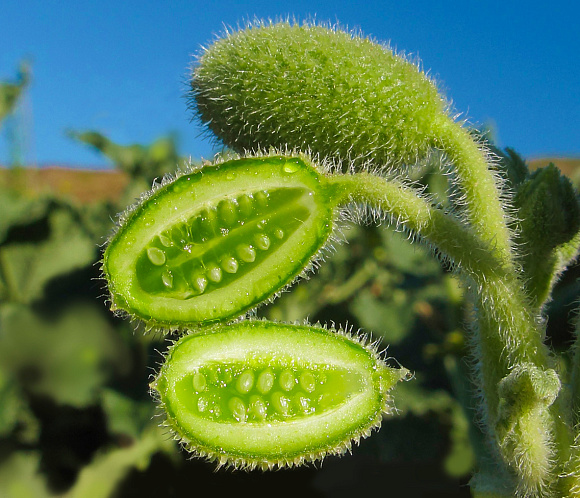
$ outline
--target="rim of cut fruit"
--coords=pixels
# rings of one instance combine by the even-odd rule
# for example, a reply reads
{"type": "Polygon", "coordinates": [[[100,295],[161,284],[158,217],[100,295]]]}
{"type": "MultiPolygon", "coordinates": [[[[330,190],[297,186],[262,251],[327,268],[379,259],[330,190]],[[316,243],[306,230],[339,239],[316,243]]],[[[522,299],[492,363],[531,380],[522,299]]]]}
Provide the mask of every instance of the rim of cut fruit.
{"type": "Polygon", "coordinates": [[[379,427],[383,416],[392,412],[391,399],[388,391],[409,372],[404,369],[394,369],[387,366],[377,349],[377,343],[369,343],[367,337],[340,329],[294,324],[282,324],[260,320],[249,320],[226,326],[214,326],[197,333],[184,336],[173,344],[158,375],[151,385],[152,392],[166,414],[165,424],[186,449],[196,455],[226,466],[249,469],[258,468],[265,469],[298,465],[323,459],[327,455],[342,454],[379,427]],[[363,377],[365,392],[358,393],[341,405],[318,415],[310,415],[288,421],[271,421],[259,423],[219,422],[179,411],[174,387],[204,362],[220,357],[224,362],[252,357],[260,353],[268,352],[291,357],[299,363],[322,363],[331,367],[344,368],[363,377]],[[215,437],[214,445],[203,438],[215,437]],[[236,447],[236,442],[246,447],[242,450],[236,447]],[[264,445],[272,445],[270,449],[259,449],[264,445]]]}
{"type": "Polygon", "coordinates": [[[270,301],[297,279],[308,274],[321,256],[336,239],[333,235],[336,215],[331,199],[325,199],[326,191],[325,174],[314,167],[306,155],[266,155],[248,158],[241,157],[181,172],[174,178],[166,178],[162,184],[155,187],[121,215],[117,226],[109,239],[102,263],[103,274],[108,283],[111,308],[122,315],[145,322],[147,328],[172,329],[238,319],[264,302],[270,301]],[[309,190],[300,202],[310,211],[308,217],[280,246],[275,255],[269,256],[255,266],[259,273],[249,269],[234,285],[216,289],[212,293],[185,300],[150,295],[139,288],[134,267],[138,256],[156,235],[172,225],[186,220],[188,214],[199,212],[212,201],[217,204],[221,198],[269,188],[301,188],[309,190]],[[171,189],[178,181],[185,182],[184,176],[204,187],[199,199],[186,209],[187,201],[178,201],[171,189]],[[172,218],[161,210],[164,195],[172,195],[178,213],[172,218]],[[228,182],[229,191],[218,185],[211,185],[210,179],[225,181],[221,176],[231,173],[237,176],[228,182]],[[287,178],[274,168],[298,163],[297,174],[289,173],[287,178]],[[136,248],[134,253],[128,253],[122,245],[131,237],[136,248]],[[149,228],[144,225],[148,223],[160,223],[160,228],[149,228]],[[243,184],[250,178],[255,178],[252,185],[243,184]]]}

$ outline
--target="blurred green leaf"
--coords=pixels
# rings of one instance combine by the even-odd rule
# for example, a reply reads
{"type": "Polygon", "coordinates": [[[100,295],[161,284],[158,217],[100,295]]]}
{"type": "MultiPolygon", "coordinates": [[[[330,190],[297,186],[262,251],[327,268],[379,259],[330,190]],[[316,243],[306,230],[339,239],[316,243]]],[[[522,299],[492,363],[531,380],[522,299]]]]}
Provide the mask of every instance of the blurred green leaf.
{"type": "Polygon", "coordinates": [[[18,387],[13,378],[6,372],[0,370],[0,437],[6,437],[14,428],[18,421],[20,413],[24,404],[21,397],[18,387]]]}
{"type": "Polygon", "coordinates": [[[47,207],[47,199],[38,197],[34,198],[29,198],[15,192],[5,187],[0,189],[0,213],[3,213],[0,217],[0,244],[4,241],[10,228],[14,226],[20,226],[27,225],[45,216],[47,207]]]}
{"type": "Polygon", "coordinates": [[[4,81],[0,82],[0,127],[2,121],[14,108],[20,96],[29,83],[30,77],[30,70],[28,64],[24,63],[21,63],[19,68],[17,77],[15,83],[4,81]]]}
{"type": "Polygon", "coordinates": [[[47,283],[53,278],[92,264],[96,258],[96,244],[79,222],[78,218],[72,210],[62,205],[55,205],[48,212],[48,220],[49,234],[43,239],[37,242],[8,243],[0,247],[0,273],[3,277],[6,299],[17,302],[30,303],[42,297],[47,283]]]}
{"type": "Polygon", "coordinates": [[[3,498],[43,498],[51,496],[48,490],[44,479],[38,472],[40,460],[40,455],[35,452],[22,452],[13,453],[0,467],[0,496],[3,498]]]}
{"type": "Polygon", "coordinates": [[[387,253],[389,262],[394,268],[402,272],[411,274],[420,277],[434,276],[441,274],[441,267],[437,260],[430,255],[427,248],[418,244],[412,244],[403,233],[394,231],[388,227],[383,227],[380,231],[384,249],[387,253]]]}
{"type": "Polygon", "coordinates": [[[79,305],[68,307],[63,315],[49,321],[34,313],[28,307],[14,304],[5,304],[0,307],[0,368],[17,376],[24,387],[34,393],[52,397],[57,403],[68,404],[75,407],[83,407],[96,401],[98,389],[106,382],[117,364],[123,361],[124,350],[119,337],[113,331],[102,314],[94,307],[79,305]]]}
{"type": "Polygon", "coordinates": [[[455,402],[452,396],[446,391],[441,389],[437,390],[433,390],[427,389],[421,386],[421,379],[414,379],[414,381],[400,384],[397,388],[397,409],[403,416],[409,412],[420,417],[430,411],[439,413],[450,410],[455,402]]]}
{"type": "Polygon", "coordinates": [[[21,442],[27,444],[33,444],[37,442],[40,430],[39,423],[31,411],[25,398],[20,386],[12,372],[5,369],[0,368],[0,438],[7,438],[13,435],[21,442]]]}
{"type": "Polygon", "coordinates": [[[101,396],[103,409],[107,415],[108,427],[109,432],[120,435],[127,435],[135,439],[139,438],[144,428],[150,424],[156,407],[149,397],[143,402],[136,401],[128,397],[117,391],[110,389],[103,389],[101,396]]]}
{"type": "Polygon", "coordinates": [[[99,132],[93,131],[82,132],[68,131],[70,137],[99,151],[113,162],[117,168],[129,174],[134,179],[143,179],[146,185],[145,190],[150,189],[152,182],[156,179],[160,180],[165,174],[173,172],[185,163],[185,159],[178,155],[174,138],[170,136],[159,138],[148,146],[137,144],[121,145],[114,142],[99,132]]]}
{"type": "Polygon", "coordinates": [[[388,344],[396,344],[403,340],[408,334],[410,328],[414,321],[414,314],[413,309],[409,300],[410,295],[401,291],[395,293],[395,299],[388,301],[381,300],[374,296],[369,289],[364,289],[356,295],[350,307],[351,312],[355,315],[361,327],[382,336],[388,344]]]}
{"type": "Polygon", "coordinates": [[[446,471],[450,476],[459,477],[468,475],[473,470],[475,463],[475,456],[469,436],[469,427],[470,423],[459,403],[454,403],[451,409],[451,427],[450,431],[451,449],[444,462],[444,466],[446,471]]]}
{"type": "Polygon", "coordinates": [[[76,484],[64,498],[108,498],[112,495],[117,486],[131,469],[143,470],[147,468],[153,455],[158,451],[173,452],[175,448],[175,443],[164,434],[163,430],[155,426],[150,426],[136,443],[126,448],[114,448],[100,454],[88,465],[81,472],[76,484]]]}

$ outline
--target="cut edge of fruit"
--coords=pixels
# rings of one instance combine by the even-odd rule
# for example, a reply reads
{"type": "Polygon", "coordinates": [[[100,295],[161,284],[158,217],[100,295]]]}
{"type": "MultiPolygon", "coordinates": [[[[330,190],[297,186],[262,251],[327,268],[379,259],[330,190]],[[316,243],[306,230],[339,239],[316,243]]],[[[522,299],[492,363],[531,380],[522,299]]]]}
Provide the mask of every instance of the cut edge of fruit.
{"type": "MultiPolygon", "coordinates": [[[[216,464],[216,471],[222,468],[249,471],[258,470],[265,471],[302,466],[321,462],[328,456],[339,456],[352,452],[353,446],[359,445],[361,440],[370,437],[373,431],[380,429],[383,418],[397,412],[391,392],[399,381],[412,379],[412,373],[397,362],[397,368],[388,366],[386,354],[386,348],[379,350],[381,339],[370,341],[370,335],[359,330],[353,332],[353,327],[336,327],[333,322],[329,325],[320,323],[311,324],[307,320],[288,323],[270,321],[262,318],[246,320],[245,322],[278,325],[285,327],[308,327],[326,331],[327,333],[340,335],[361,346],[373,358],[375,365],[381,365],[390,371],[398,370],[398,376],[388,388],[381,387],[381,408],[375,411],[374,417],[365,423],[353,428],[342,441],[317,450],[308,450],[299,455],[287,457],[278,457],[270,459],[226,451],[218,451],[208,445],[198,444],[179,433],[176,427],[177,423],[171,420],[157,387],[162,368],[176,343],[190,332],[185,332],[177,338],[169,339],[172,344],[164,355],[163,361],[159,363],[160,369],[152,378],[150,385],[150,394],[157,405],[160,416],[165,418],[160,424],[176,442],[194,458],[204,459],[208,462],[216,464]]],[[[203,333],[210,334],[228,325],[223,323],[203,327],[203,333]]]]}
{"type": "Polygon", "coordinates": [[[344,243],[343,224],[349,220],[344,214],[344,210],[333,206],[332,225],[326,241],[296,276],[264,300],[236,316],[224,319],[205,322],[190,322],[177,323],[139,316],[123,308],[122,297],[112,290],[105,266],[105,255],[108,247],[122,228],[132,220],[139,208],[160,190],[183,176],[201,171],[206,167],[215,167],[225,163],[242,159],[263,159],[280,157],[289,158],[297,158],[309,165],[323,177],[341,173],[342,165],[334,161],[313,156],[309,153],[293,149],[281,150],[273,148],[267,151],[262,150],[252,151],[245,154],[230,153],[224,156],[218,156],[212,161],[205,161],[200,164],[187,163],[172,173],[168,173],[158,182],[154,182],[151,189],[142,193],[140,197],[117,216],[115,224],[106,240],[102,245],[102,255],[98,264],[100,269],[100,278],[104,283],[103,287],[105,303],[116,316],[130,321],[136,330],[142,324],[144,333],[157,333],[165,335],[187,328],[192,329],[199,329],[221,323],[233,323],[254,317],[257,309],[272,302],[300,280],[307,280],[314,274],[326,257],[335,252],[334,244],[344,243]]]}

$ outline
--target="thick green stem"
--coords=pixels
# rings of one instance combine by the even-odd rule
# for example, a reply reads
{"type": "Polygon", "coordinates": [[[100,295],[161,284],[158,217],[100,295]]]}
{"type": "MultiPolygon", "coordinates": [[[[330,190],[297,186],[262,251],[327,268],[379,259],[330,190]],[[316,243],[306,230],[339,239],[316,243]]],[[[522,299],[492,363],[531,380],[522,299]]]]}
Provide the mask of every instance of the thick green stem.
{"type": "MultiPolygon", "coordinates": [[[[483,355],[490,360],[490,373],[496,384],[510,371],[512,366],[520,362],[532,363],[542,367],[549,366],[549,353],[543,342],[543,332],[532,315],[528,312],[524,293],[516,276],[503,267],[490,251],[490,246],[486,244],[476,235],[457,220],[418,195],[416,191],[394,180],[383,179],[367,173],[359,173],[351,175],[337,175],[329,178],[330,185],[335,189],[334,195],[336,204],[365,203],[388,214],[397,222],[421,236],[453,261],[469,275],[478,287],[478,303],[483,355]]],[[[497,393],[490,393],[490,402],[492,409],[496,404],[497,393]]]]}
{"type": "Polygon", "coordinates": [[[503,457],[519,477],[517,492],[526,495],[547,490],[554,483],[555,475],[561,474],[569,455],[571,434],[558,402],[553,404],[534,392],[535,405],[521,393],[513,393],[519,397],[513,408],[505,409],[512,402],[501,397],[497,387],[518,369],[543,372],[546,377],[557,376],[551,368],[552,364],[548,347],[544,343],[545,327],[537,322],[532,304],[528,298],[515,266],[508,221],[496,179],[489,169],[487,155],[473,140],[467,131],[448,119],[442,118],[434,124],[438,137],[438,145],[447,155],[454,166],[454,170],[463,193],[469,221],[479,236],[493,246],[495,254],[506,267],[506,278],[482,275],[483,281],[477,292],[477,326],[475,332],[477,362],[485,405],[484,409],[491,437],[498,442],[503,457]]]}
{"type": "Polygon", "coordinates": [[[512,265],[513,257],[507,220],[500,198],[500,193],[495,179],[489,169],[486,154],[474,141],[468,131],[445,115],[440,115],[433,124],[436,145],[443,150],[453,164],[457,179],[462,190],[469,220],[478,235],[485,241],[489,241],[492,245],[497,256],[508,266],[512,265]]]}
{"type": "MultiPolygon", "coordinates": [[[[553,370],[549,350],[544,343],[544,329],[529,309],[524,289],[512,265],[508,234],[502,230],[506,223],[499,207],[499,196],[491,197],[489,212],[493,215],[479,215],[479,221],[473,220],[478,234],[418,195],[416,191],[396,181],[383,179],[364,173],[350,175],[338,175],[328,178],[337,204],[363,203],[387,213],[398,223],[418,234],[455,262],[475,284],[477,324],[474,339],[478,363],[480,386],[485,399],[484,416],[488,426],[488,436],[496,442],[505,461],[520,478],[516,493],[522,495],[533,494],[549,486],[562,467],[562,461],[555,463],[554,447],[564,449],[571,443],[559,417],[557,406],[552,404],[559,391],[559,380],[553,370]],[[519,389],[523,384],[529,392],[520,396],[519,389]]],[[[477,190],[477,173],[472,172],[473,191],[477,190]]],[[[482,202],[481,192],[477,192],[475,203],[482,202]]],[[[486,186],[486,175],[479,183],[486,186]]]]}
{"type": "Polygon", "coordinates": [[[359,173],[351,175],[337,175],[329,177],[330,187],[334,189],[333,195],[337,206],[352,203],[361,203],[366,204],[391,216],[395,223],[401,224],[430,243],[446,257],[477,280],[479,275],[492,275],[505,276],[505,271],[490,249],[472,230],[439,208],[435,207],[426,199],[418,195],[417,191],[395,180],[384,179],[368,173],[359,173]]]}

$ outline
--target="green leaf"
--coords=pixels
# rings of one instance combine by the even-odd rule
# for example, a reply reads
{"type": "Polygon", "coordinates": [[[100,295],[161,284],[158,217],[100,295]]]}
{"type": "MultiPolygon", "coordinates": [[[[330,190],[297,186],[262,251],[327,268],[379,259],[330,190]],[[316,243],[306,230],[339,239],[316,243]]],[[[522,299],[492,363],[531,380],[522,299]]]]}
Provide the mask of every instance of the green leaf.
{"type": "Polygon", "coordinates": [[[560,274],[577,255],[580,244],[580,204],[578,195],[569,179],[560,173],[554,164],[536,170],[520,186],[515,199],[520,225],[518,242],[523,245],[521,261],[526,279],[527,290],[535,305],[540,306],[549,298],[552,288],[560,274]]]}
{"type": "Polygon", "coordinates": [[[408,273],[420,277],[435,276],[441,274],[441,267],[437,260],[430,255],[427,248],[418,244],[412,244],[403,233],[394,231],[386,228],[380,229],[384,248],[389,254],[389,262],[393,267],[402,272],[408,273]]]}
{"type": "Polygon", "coordinates": [[[450,431],[451,449],[444,462],[444,466],[447,473],[452,476],[457,477],[468,475],[473,469],[475,462],[475,455],[469,437],[469,422],[460,404],[455,402],[451,408],[451,427],[450,431]]]}
{"type": "Polygon", "coordinates": [[[16,433],[19,442],[32,444],[37,442],[40,431],[39,423],[29,408],[21,388],[18,382],[14,372],[10,371],[4,363],[0,367],[0,438],[6,438],[16,433]]]}
{"type": "Polygon", "coordinates": [[[13,453],[0,467],[0,495],[4,498],[47,498],[53,495],[49,492],[45,481],[39,472],[40,454],[33,452],[22,452],[13,453]]]}
{"type": "Polygon", "coordinates": [[[15,83],[5,82],[6,81],[0,82],[0,126],[2,121],[14,108],[20,96],[29,83],[30,77],[30,71],[28,65],[25,63],[21,63],[19,69],[17,79],[15,83]]]}
{"type": "Polygon", "coordinates": [[[409,302],[410,295],[398,289],[395,293],[397,297],[393,300],[389,301],[382,300],[373,295],[369,289],[365,289],[357,294],[350,306],[350,310],[356,317],[361,327],[367,330],[372,330],[377,334],[382,336],[387,344],[396,344],[403,340],[409,333],[414,320],[414,313],[412,307],[409,302]]]}
{"type": "Polygon", "coordinates": [[[513,149],[508,147],[504,150],[497,147],[490,141],[485,141],[485,145],[489,148],[491,153],[498,158],[497,161],[492,162],[490,166],[491,167],[500,171],[502,175],[507,181],[507,187],[512,190],[517,190],[520,185],[528,178],[530,172],[527,164],[523,158],[513,149]]]}
{"type": "Polygon", "coordinates": [[[138,439],[145,427],[149,424],[154,413],[154,405],[148,400],[141,402],[128,398],[119,392],[111,389],[103,389],[101,396],[103,409],[107,415],[108,427],[109,433],[127,435],[135,439],[138,439]]]}
{"type": "Polygon", "coordinates": [[[160,180],[166,173],[171,173],[186,161],[178,155],[174,137],[161,137],[148,146],[138,144],[122,145],[116,143],[100,133],[95,131],[81,132],[69,131],[69,137],[96,149],[108,158],[121,170],[136,178],[144,179],[148,189],[156,178],[160,180]]]}
{"type": "Polygon", "coordinates": [[[34,393],[50,396],[57,402],[77,407],[82,407],[95,402],[99,388],[107,381],[113,368],[122,361],[123,349],[118,338],[104,316],[96,307],[76,306],[69,307],[62,316],[54,317],[49,321],[44,317],[34,314],[29,307],[5,303],[0,309],[0,361],[4,369],[20,379],[24,387],[34,393]]]}
{"type": "Polygon", "coordinates": [[[24,303],[30,303],[43,297],[46,284],[52,279],[58,276],[67,274],[74,270],[91,265],[96,259],[97,248],[95,242],[86,232],[72,210],[63,206],[55,206],[48,214],[49,233],[47,238],[35,243],[31,242],[13,243],[0,246],[0,272],[3,276],[5,291],[8,300],[24,303]]]}
{"type": "Polygon", "coordinates": [[[10,433],[17,423],[19,413],[23,404],[16,384],[1,368],[0,371],[0,437],[4,437],[10,433]]]}
{"type": "Polygon", "coordinates": [[[3,213],[0,217],[0,244],[4,241],[10,229],[15,226],[24,226],[40,219],[46,215],[47,205],[47,199],[37,197],[33,198],[29,198],[19,194],[7,187],[0,188],[0,213],[3,213]]]}
{"type": "Polygon", "coordinates": [[[81,472],[75,485],[63,498],[108,498],[112,496],[117,486],[131,469],[145,470],[148,466],[153,455],[159,451],[171,452],[175,447],[174,442],[167,437],[163,430],[155,426],[150,426],[136,443],[126,448],[114,448],[100,454],[87,466],[81,472]]]}

